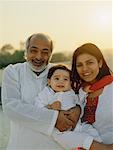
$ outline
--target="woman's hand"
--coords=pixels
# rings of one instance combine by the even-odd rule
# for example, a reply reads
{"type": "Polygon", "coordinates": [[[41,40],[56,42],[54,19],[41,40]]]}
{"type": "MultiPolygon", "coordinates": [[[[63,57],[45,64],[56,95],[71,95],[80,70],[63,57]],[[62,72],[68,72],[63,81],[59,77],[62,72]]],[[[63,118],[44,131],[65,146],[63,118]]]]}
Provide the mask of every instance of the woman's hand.
{"type": "Polygon", "coordinates": [[[92,146],[91,144],[90,150],[113,150],[113,144],[107,144],[109,145],[101,143],[94,141],[93,140],[92,146]]]}
{"type": "Polygon", "coordinates": [[[91,85],[88,85],[84,87],[83,90],[84,91],[87,93],[90,93],[94,91],[92,90],[90,90],[91,85]]]}

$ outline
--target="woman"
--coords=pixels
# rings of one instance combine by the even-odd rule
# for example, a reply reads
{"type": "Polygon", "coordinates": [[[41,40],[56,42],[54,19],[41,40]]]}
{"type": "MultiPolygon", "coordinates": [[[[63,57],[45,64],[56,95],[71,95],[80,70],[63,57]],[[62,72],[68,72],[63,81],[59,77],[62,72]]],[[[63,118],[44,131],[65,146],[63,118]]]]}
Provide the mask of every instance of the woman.
{"type": "Polygon", "coordinates": [[[106,63],[106,62],[99,48],[95,45],[91,43],[87,43],[83,45],[76,49],[73,55],[72,66],[72,75],[74,82],[75,83],[76,83],[75,91],[77,94],[82,87],[85,91],[85,87],[89,85],[89,91],[87,94],[86,98],[82,102],[85,106],[84,110],[84,114],[81,120],[83,122],[87,122],[93,125],[94,128],[98,131],[103,142],[104,143],[100,143],[95,141],[94,140],[90,146],[90,150],[113,150],[113,99],[113,94],[112,96],[113,90],[113,78],[110,70],[106,63]]]}

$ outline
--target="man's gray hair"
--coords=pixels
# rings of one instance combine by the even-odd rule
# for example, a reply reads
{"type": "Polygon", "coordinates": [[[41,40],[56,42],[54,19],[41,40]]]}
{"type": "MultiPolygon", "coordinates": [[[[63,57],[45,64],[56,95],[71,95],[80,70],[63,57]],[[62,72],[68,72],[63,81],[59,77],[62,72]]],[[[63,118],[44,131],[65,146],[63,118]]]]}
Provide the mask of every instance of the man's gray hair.
{"type": "Polygon", "coordinates": [[[51,53],[53,49],[53,42],[50,37],[46,34],[42,33],[35,33],[37,34],[33,34],[29,37],[28,38],[26,41],[26,46],[25,44],[26,48],[26,53],[28,53],[29,48],[30,44],[30,40],[34,37],[36,37],[38,39],[46,40],[50,41],[51,45],[51,53]]]}

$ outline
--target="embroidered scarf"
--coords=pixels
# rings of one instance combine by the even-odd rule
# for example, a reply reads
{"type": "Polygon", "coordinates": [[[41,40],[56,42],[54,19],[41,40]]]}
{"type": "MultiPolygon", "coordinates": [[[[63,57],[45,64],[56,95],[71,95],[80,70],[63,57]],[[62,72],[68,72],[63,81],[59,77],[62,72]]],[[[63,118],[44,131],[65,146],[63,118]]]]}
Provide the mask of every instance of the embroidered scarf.
{"type": "MultiPolygon", "coordinates": [[[[95,121],[95,115],[98,103],[99,97],[100,94],[97,95],[92,98],[89,96],[87,96],[86,101],[87,99],[86,105],[84,109],[84,114],[82,118],[81,119],[82,122],[86,122],[90,124],[94,123],[95,121]]],[[[98,92],[100,89],[105,88],[103,87],[111,83],[112,81],[113,83],[113,76],[109,75],[108,75],[106,76],[105,76],[101,79],[92,85],[91,84],[90,90],[92,90],[92,93],[98,92]]]]}

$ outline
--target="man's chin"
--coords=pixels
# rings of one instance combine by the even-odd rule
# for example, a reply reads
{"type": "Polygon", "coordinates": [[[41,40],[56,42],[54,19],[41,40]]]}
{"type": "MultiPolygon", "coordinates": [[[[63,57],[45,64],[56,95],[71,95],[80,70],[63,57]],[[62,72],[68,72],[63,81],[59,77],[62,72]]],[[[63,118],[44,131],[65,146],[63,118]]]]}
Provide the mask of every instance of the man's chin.
{"type": "Polygon", "coordinates": [[[47,65],[44,64],[40,66],[35,66],[29,62],[28,63],[30,68],[35,72],[41,72],[45,69],[47,65]]]}

